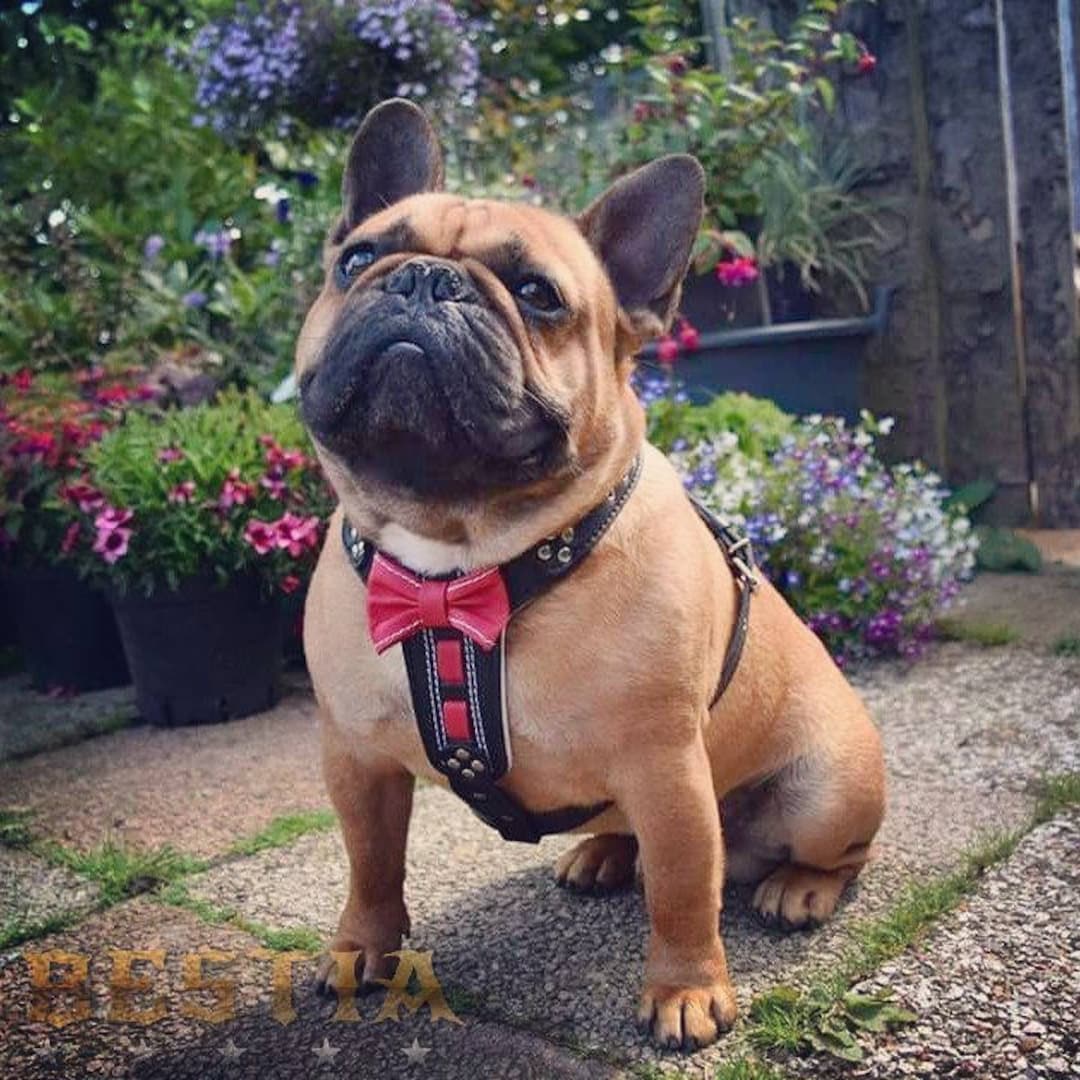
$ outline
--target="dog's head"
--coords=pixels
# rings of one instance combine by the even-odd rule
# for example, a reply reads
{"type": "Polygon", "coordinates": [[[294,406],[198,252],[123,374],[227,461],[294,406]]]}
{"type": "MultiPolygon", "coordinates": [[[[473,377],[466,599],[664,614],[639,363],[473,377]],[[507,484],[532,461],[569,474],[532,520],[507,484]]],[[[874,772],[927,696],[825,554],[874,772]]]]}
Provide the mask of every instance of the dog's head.
{"type": "Polygon", "coordinates": [[[703,174],[694,158],[665,157],[618,181],[576,219],[520,204],[441,193],[442,159],[435,133],[419,108],[401,100],[384,103],[367,115],[350,149],[343,182],[343,212],[325,244],[325,285],[309,312],[298,342],[297,363],[303,415],[334,485],[386,515],[390,506],[487,506],[500,497],[559,484],[586,473],[621,440],[640,443],[643,420],[628,384],[634,352],[671,322],[702,211],[703,174]]]}

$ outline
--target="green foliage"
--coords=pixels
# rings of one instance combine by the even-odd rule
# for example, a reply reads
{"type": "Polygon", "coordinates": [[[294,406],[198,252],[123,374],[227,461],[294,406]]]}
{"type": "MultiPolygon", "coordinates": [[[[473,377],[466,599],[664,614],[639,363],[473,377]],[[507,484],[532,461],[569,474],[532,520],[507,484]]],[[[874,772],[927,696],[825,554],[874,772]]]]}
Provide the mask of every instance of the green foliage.
{"type": "Polygon", "coordinates": [[[679,439],[694,441],[711,438],[725,432],[735,434],[739,451],[752,458],[762,460],[779,448],[782,438],[794,430],[795,418],[784,412],[771,400],[737,392],[727,392],[716,396],[706,403],[696,405],[673,396],[663,397],[648,406],[648,440],[666,451],[679,439]]]}
{"type": "Polygon", "coordinates": [[[233,852],[244,855],[251,855],[266,849],[284,846],[304,835],[313,832],[322,832],[334,828],[337,822],[336,814],[327,810],[322,810],[280,816],[274,819],[265,829],[250,837],[239,840],[232,847],[233,852]]]}
{"type": "Polygon", "coordinates": [[[29,941],[38,939],[65,929],[73,923],[75,916],[70,913],[60,913],[40,919],[32,919],[23,914],[18,914],[6,917],[0,925],[0,951],[7,951],[29,941]]]}
{"type": "Polygon", "coordinates": [[[748,1058],[744,1057],[718,1066],[714,1074],[713,1080],[784,1080],[783,1074],[777,1069],[755,1058],[748,1058]]]}
{"type": "Polygon", "coordinates": [[[127,533],[122,554],[112,563],[99,547],[103,529],[100,508],[81,515],[74,506],[69,511],[86,533],[79,554],[82,569],[123,589],[137,588],[148,594],[163,586],[174,589],[189,578],[212,577],[223,583],[236,574],[255,573],[269,583],[310,570],[319,541],[322,520],[329,514],[331,501],[298,416],[291,406],[270,406],[255,394],[225,391],[215,403],[166,412],[160,419],[135,414],[88,453],[92,483],[112,510],[131,518],[120,522],[127,533]],[[267,550],[260,552],[256,529],[264,530],[267,550]]]}
{"type": "Polygon", "coordinates": [[[1018,640],[1020,636],[1018,632],[1006,623],[989,622],[959,617],[946,617],[938,620],[935,625],[937,636],[943,640],[968,642],[987,647],[995,647],[1009,644],[1018,640]]]}
{"type": "Polygon", "coordinates": [[[847,147],[828,147],[808,134],[799,141],[765,149],[747,169],[746,180],[757,199],[757,223],[751,240],[729,230],[706,230],[695,261],[700,271],[708,270],[727,253],[752,254],[759,266],[775,268],[779,278],[794,270],[804,290],[819,294],[826,283],[851,289],[864,308],[869,304],[866,286],[870,273],[870,261],[885,236],[874,206],[853,193],[861,174],[847,147]]]}
{"type": "Polygon", "coordinates": [[[979,526],[975,529],[978,540],[977,565],[979,569],[997,572],[1018,571],[1036,573],[1042,569],[1042,557],[1037,547],[1030,541],[1010,529],[993,526],[979,526]]]}
{"type": "Polygon", "coordinates": [[[1075,657],[1080,656],[1080,634],[1065,634],[1054,641],[1052,648],[1054,653],[1059,656],[1068,657],[1075,657]]]}
{"type": "Polygon", "coordinates": [[[31,843],[32,835],[29,824],[32,817],[31,811],[20,808],[0,808],[0,845],[11,848],[25,848],[31,843]]]}
{"type": "Polygon", "coordinates": [[[218,906],[192,895],[183,881],[172,884],[157,895],[161,902],[187,910],[210,925],[227,925],[252,935],[268,948],[277,951],[317,953],[322,949],[322,936],[316,931],[304,927],[279,929],[270,928],[259,922],[248,919],[232,908],[218,906]]]}
{"type": "Polygon", "coordinates": [[[78,852],[54,844],[42,846],[39,850],[52,861],[96,882],[100,888],[101,902],[106,905],[115,903],[140,893],[152,890],[204,868],[205,864],[166,846],[147,851],[134,850],[110,840],[90,852],[78,852]]]}
{"type": "Polygon", "coordinates": [[[956,489],[951,493],[947,501],[947,506],[951,509],[955,508],[969,514],[986,504],[995,494],[997,486],[994,481],[984,479],[971,482],[956,489]]]}
{"type": "Polygon", "coordinates": [[[1076,771],[1045,777],[1040,785],[1039,797],[1034,817],[1037,823],[1044,823],[1065,810],[1080,805],[1080,772],[1076,771]]]}

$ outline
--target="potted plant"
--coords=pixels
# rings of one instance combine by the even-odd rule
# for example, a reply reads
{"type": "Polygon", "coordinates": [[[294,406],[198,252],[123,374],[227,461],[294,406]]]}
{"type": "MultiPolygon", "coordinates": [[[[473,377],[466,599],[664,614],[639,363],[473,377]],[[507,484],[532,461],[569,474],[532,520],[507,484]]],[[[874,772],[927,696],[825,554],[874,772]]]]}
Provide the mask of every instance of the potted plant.
{"type": "Polygon", "coordinates": [[[313,565],[332,502],[294,410],[267,404],[253,393],[228,390],[211,403],[166,412],[159,417],[135,415],[93,447],[88,493],[71,508],[71,542],[88,574],[109,588],[143,717],[160,726],[205,723],[243,716],[270,707],[276,700],[282,636],[282,597],[301,588],[313,565]]]}
{"type": "Polygon", "coordinates": [[[619,172],[662,153],[691,152],[702,162],[706,175],[706,208],[693,272],[684,284],[683,311],[696,331],[664,340],[646,354],[667,361],[684,351],[690,354],[681,370],[689,394],[698,401],[727,388],[769,397],[791,412],[858,416],[860,361],[867,339],[882,329],[887,313],[887,290],[869,290],[867,266],[883,232],[871,207],[854,193],[859,171],[843,148],[826,148],[819,133],[835,98],[834,80],[845,72],[868,75],[877,63],[861,42],[838,26],[845,2],[811,0],[782,37],[748,19],[736,19],[724,71],[698,62],[699,45],[683,37],[661,4],[641,9],[639,45],[627,62],[623,109],[627,119],[616,147],[619,172]],[[840,291],[850,294],[867,314],[854,318],[817,319],[817,296],[840,291]]]}
{"type": "Polygon", "coordinates": [[[139,381],[141,372],[133,368],[110,372],[94,366],[77,373],[34,374],[26,368],[2,377],[3,402],[0,406],[0,553],[6,608],[10,610],[19,647],[33,686],[40,690],[88,691],[128,683],[129,675],[112,613],[105,596],[78,577],[66,531],[68,504],[78,498],[88,449],[121,420],[128,408],[153,396],[139,381]]]}

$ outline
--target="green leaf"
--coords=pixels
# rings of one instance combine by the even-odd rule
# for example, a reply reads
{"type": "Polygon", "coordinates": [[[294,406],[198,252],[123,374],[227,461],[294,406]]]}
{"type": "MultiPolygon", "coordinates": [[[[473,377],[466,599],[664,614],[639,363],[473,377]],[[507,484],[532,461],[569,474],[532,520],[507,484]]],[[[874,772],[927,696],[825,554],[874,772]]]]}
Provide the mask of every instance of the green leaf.
{"type": "Polygon", "coordinates": [[[993,497],[997,486],[994,481],[984,479],[974,481],[955,490],[944,500],[945,509],[955,509],[962,508],[967,512],[973,511],[987,502],[993,497]]]}
{"type": "Polygon", "coordinates": [[[825,109],[830,112],[834,111],[836,100],[835,89],[830,80],[824,77],[818,77],[814,82],[815,87],[825,109]]]}

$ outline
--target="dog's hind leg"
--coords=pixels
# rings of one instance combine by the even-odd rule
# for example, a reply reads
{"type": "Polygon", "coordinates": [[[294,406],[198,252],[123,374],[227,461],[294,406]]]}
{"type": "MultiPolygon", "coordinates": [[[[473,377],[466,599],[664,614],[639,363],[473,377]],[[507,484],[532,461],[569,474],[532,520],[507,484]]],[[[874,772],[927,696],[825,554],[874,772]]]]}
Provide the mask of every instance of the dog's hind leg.
{"type": "Polygon", "coordinates": [[[555,872],[557,883],[572,890],[582,892],[609,893],[628,887],[634,880],[635,861],[638,845],[633,835],[615,833],[606,833],[588,837],[563,854],[556,863],[555,872]]]}
{"type": "Polygon", "coordinates": [[[758,881],[752,904],[763,921],[788,929],[817,926],[832,914],[845,887],[856,877],[869,856],[870,844],[882,820],[884,809],[884,770],[877,733],[869,722],[856,717],[846,731],[831,731],[829,741],[812,749],[753,790],[732,800],[736,807],[754,813],[737,842],[740,851],[731,853],[731,879],[758,881]]]}

